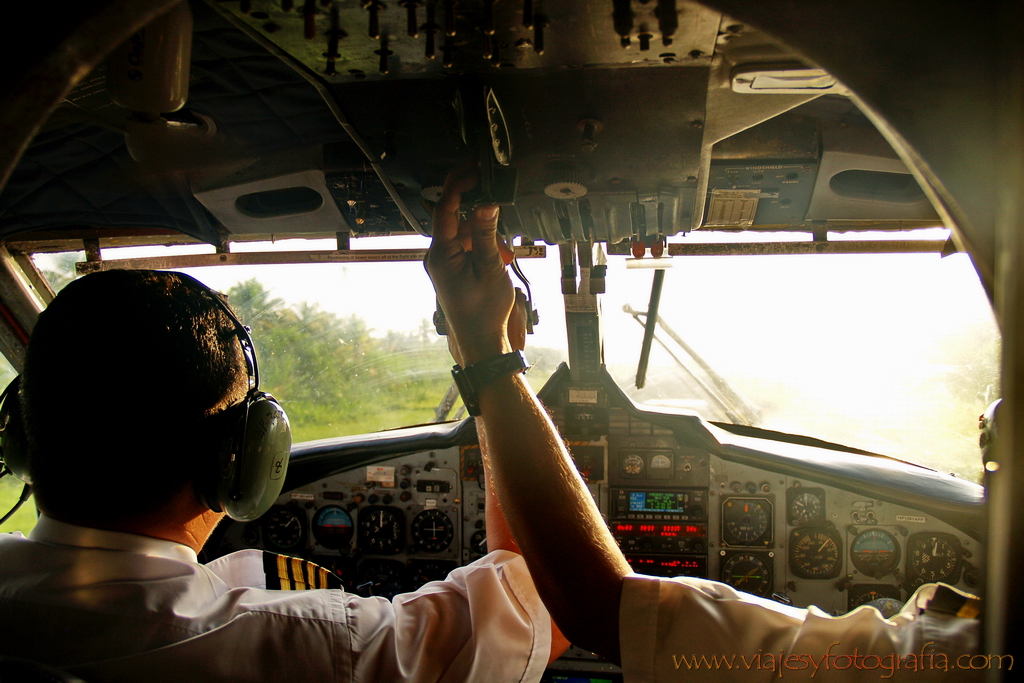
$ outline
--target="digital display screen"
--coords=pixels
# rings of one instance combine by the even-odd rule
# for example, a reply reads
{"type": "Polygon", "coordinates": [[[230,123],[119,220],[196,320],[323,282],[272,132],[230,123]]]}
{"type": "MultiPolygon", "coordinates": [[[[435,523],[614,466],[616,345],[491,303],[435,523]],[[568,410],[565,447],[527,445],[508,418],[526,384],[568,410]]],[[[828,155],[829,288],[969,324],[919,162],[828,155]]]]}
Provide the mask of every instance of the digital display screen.
{"type": "Polygon", "coordinates": [[[628,559],[630,565],[636,567],[654,567],[667,570],[675,569],[682,570],[702,568],[704,563],[697,559],[670,559],[638,558],[634,557],[628,559]]]}
{"type": "Polygon", "coordinates": [[[635,536],[655,536],[671,538],[676,537],[702,537],[706,535],[706,527],[702,524],[659,524],[615,523],[613,527],[613,532],[618,535],[635,536]]]}
{"type": "Polygon", "coordinates": [[[629,512],[651,512],[684,511],[689,501],[689,493],[685,492],[674,493],[670,492],[655,492],[629,491],[629,512]]]}
{"type": "Polygon", "coordinates": [[[680,576],[689,576],[706,577],[706,558],[691,556],[685,557],[660,557],[645,555],[636,555],[626,554],[626,560],[635,572],[646,575],[667,577],[680,576]]]}

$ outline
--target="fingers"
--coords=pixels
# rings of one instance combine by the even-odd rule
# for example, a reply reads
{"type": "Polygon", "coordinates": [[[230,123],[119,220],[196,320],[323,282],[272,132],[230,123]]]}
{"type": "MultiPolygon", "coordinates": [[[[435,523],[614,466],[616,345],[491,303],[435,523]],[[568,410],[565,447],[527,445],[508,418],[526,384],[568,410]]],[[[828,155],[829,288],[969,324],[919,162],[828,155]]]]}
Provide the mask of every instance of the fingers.
{"type": "Polygon", "coordinates": [[[479,273],[483,270],[498,269],[503,269],[505,265],[499,252],[497,232],[497,225],[499,210],[498,205],[484,205],[475,208],[470,218],[474,267],[479,273]]]}
{"type": "Polygon", "coordinates": [[[441,197],[435,206],[433,214],[433,237],[444,242],[455,240],[459,230],[459,210],[462,194],[471,189],[477,184],[477,172],[474,166],[466,166],[462,168],[451,172],[447,177],[441,197]]]}
{"type": "Polygon", "coordinates": [[[507,243],[499,235],[497,241],[498,251],[504,265],[510,265],[515,258],[514,254],[514,250],[511,245],[507,243]]]}
{"type": "Polygon", "coordinates": [[[511,346],[513,350],[521,351],[525,348],[527,331],[527,319],[528,311],[527,300],[524,293],[520,289],[516,288],[515,293],[515,301],[507,323],[507,335],[511,346]]]}

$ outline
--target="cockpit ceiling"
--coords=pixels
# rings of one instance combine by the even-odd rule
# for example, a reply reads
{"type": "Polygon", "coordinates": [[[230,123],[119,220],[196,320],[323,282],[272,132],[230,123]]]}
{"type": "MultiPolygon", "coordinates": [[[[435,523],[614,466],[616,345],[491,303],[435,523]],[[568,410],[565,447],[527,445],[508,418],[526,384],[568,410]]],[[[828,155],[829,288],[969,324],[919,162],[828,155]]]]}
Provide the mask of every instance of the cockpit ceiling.
{"type": "Polygon", "coordinates": [[[807,230],[902,229],[938,225],[939,219],[903,163],[843,94],[842,86],[746,25],[691,2],[502,2],[304,3],[257,1],[190,4],[194,20],[188,99],[183,109],[146,122],[112,102],[102,66],[70,94],[33,141],[0,197],[0,237],[26,239],[58,236],[180,233],[213,244],[244,237],[429,232],[430,209],[448,170],[471,158],[482,164],[482,198],[502,203],[505,231],[543,242],[656,240],[695,229],[807,230]]]}

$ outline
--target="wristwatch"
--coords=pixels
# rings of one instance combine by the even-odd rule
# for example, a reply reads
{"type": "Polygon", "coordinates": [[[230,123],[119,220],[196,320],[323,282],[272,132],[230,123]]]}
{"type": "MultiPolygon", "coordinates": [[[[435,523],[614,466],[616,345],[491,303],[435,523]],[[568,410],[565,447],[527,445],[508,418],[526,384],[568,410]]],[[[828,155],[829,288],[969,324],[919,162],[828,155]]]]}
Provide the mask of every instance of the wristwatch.
{"type": "Polygon", "coordinates": [[[523,372],[529,367],[521,351],[515,351],[473,364],[465,368],[458,365],[453,366],[452,374],[468,413],[472,416],[480,416],[479,393],[482,388],[495,379],[511,374],[523,372]]]}

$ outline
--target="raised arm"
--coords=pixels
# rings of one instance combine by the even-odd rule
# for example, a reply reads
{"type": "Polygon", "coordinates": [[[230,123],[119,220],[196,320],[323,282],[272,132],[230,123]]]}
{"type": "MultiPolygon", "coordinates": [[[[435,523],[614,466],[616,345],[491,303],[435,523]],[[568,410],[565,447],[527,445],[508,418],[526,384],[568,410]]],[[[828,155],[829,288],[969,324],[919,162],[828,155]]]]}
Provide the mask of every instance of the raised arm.
{"type": "MultiPolygon", "coordinates": [[[[486,425],[483,431],[493,480],[502,511],[529,567],[540,594],[562,631],[572,642],[619,662],[618,613],[623,577],[630,572],[552,422],[521,375],[511,375],[491,381],[480,392],[480,410],[486,425]]],[[[475,184],[474,173],[450,176],[434,213],[433,240],[426,263],[450,328],[454,332],[462,360],[467,366],[512,351],[506,328],[515,296],[499,251],[496,206],[476,207],[468,221],[459,221],[460,195],[475,184]]]]}

